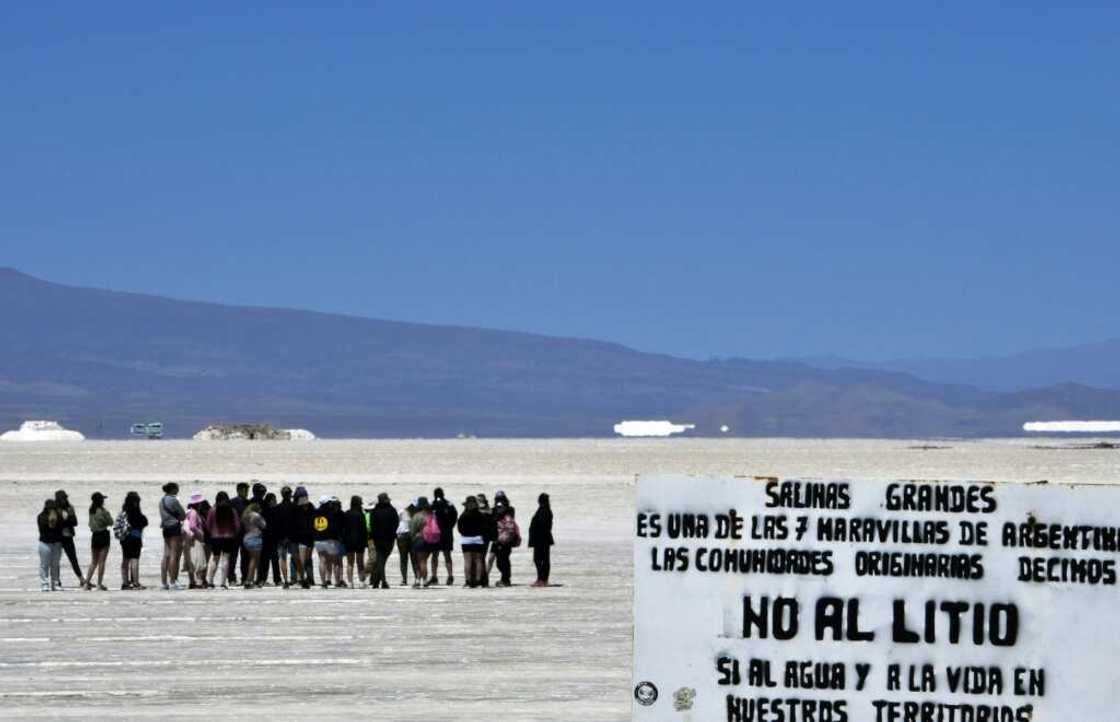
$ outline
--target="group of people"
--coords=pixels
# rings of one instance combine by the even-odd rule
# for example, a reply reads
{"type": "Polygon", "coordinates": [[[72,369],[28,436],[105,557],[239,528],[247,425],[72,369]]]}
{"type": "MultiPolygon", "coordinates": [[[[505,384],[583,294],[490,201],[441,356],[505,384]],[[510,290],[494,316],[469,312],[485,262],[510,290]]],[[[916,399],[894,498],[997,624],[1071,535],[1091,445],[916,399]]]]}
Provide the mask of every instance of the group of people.
{"type": "MultiPolygon", "coordinates": [[[[484,493],[466,497],[460,510],[437,487],[431,498],[419,496],[398,511],[387,493],[380,493],[375,503],[366,505],[361,496],[352,496],[346,509],[336,496],[323,495],[313,504],[306,486],[282,487],[279,499],[261,483],[237,483],[234,497],[220,490],[211,502],[197,491],[182,505],[177,483],[165,484],[158,508],[163,547],[160,569],[160,587],[166,590],[184,589],[179,574],[185,573],[187,589],[239,586],[248,589],[267,585],[270,570],[274,586],[312,588],[317,564],[321,587],[389,588],[387,562],[395,548],[399,556],[400,584],[418,588],[439,584],[441,558],[446,571],[445,584],[455,584],[453,554],[456,532],[463,557],[464,587],[487,587],[495,565],[500,575],[494,586],[511,586],[511,552],[523,543],[514,508],[503,490],[495,493],[492,506],[484,493]]],[[[121,546],[121,590],[145,589],[139,578],[139,561],[149,520],[142,510],[138,492],[128,492],[116,517],[105,508],[106,495],[93,492],[88,517],[91,540],[91,562],[83,575],[74,543],[78,517],[64,490],[47,500],[38,518],[41,590],[61,590],[60,561],[65,552],[82,589],[105,591],[104,572],[113,537],[121,546]]],[[[548,494],[542,493],[529,526],[527,544],[532,549],[537,578],[531,587],[549,586],[553,518],[548,494]]]]}

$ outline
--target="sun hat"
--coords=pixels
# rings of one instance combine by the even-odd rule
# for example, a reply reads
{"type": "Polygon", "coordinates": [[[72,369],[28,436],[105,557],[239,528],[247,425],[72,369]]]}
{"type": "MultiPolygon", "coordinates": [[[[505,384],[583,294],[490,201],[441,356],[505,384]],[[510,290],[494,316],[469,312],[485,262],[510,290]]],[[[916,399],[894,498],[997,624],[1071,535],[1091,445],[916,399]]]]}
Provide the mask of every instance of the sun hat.
{"type": "Polygon", "coordinates": [[[322,506],[332,501],[332,497],[328,495],[321,495],[318,500],[318,505],[322,506]]]}
{"type": "Polygon", "coordinates": [[[194,492],[190,497],[188,502],[188,506],[198,504],[206,500],[203,494],[198,492],[194,492]]]}

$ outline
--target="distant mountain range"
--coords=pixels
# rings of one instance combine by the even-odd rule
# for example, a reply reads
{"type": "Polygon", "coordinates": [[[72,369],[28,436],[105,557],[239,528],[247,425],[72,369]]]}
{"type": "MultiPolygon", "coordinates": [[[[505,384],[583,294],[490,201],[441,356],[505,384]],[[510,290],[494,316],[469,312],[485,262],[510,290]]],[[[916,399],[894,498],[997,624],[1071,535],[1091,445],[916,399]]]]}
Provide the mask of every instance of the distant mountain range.
{"type": "Polygon", "coordinates": [[[837,357],[801,358],[794,361],[825,369],[858,368],[907,373],[934,382],[969,385],[996,391],[1017,391],[1066,383],[1075,383],[1102,388],[1120,389],[1120,338],[1066,348],[1031,350],[1008,356],[970,359],[964,358],[901,359],[878,363],[858,361],[837,357]]]}
{"type": "Polygon", "coordinates": [[[706,362],[639,352],[616,344],[483,329],[424,325],[284,309],[236,307],[53,284],[6,268],[0,271],[0,429],[13,428],[24,418],[53,418],[92,437],[124,437],[132,422],[162,420],[169,436],[187,437],[208,423],[261,421],[284,427],[302,427],[326,437],[569,436],[610,436],[613,423],[623,419],[667,419],[698,424],[693,434],[717,436],[725,423],[736,436],[906,437],[1019,435],[1025,420],[1068,418],[1120,418],[1120,391],[1067,383],[1011,392],[982,389],[983,384],[950,383],[949,363],[938,366],[945,374],[925,379],[907,369],[858,367],[820,362],[728,360],[706,362]]]}

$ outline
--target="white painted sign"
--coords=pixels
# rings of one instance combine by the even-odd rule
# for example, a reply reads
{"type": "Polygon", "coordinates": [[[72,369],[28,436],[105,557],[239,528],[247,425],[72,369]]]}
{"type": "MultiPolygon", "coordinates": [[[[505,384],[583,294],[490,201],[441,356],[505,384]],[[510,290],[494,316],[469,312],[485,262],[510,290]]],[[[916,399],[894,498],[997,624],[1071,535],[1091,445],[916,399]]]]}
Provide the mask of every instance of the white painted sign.
{"type": "Polygon", "coordinates": [[[1120,490],[1105,486],[955,482],[787,480],[744,478],[640,477],[634,543],[635,583],[633,720],[803,722],[1110,722],[1120,718],[1120,601],[1116,562],[1120,553],[1120,490]]]}

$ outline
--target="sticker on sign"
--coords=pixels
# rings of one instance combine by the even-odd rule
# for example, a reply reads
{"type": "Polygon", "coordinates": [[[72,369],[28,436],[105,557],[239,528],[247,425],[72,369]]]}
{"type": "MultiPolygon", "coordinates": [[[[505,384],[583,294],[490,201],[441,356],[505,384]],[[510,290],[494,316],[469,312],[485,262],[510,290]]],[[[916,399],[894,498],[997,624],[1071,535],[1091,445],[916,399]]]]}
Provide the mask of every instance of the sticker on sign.
{"type": "Polygon", "coordinates": [[[1108,486],[1004,483],[973,481],[883,481],[661,476],[639,478],[634,526],[635,615],[633,720],[760,722],[1100,722],[1116,719],[1120,686],[1117,581],[1117,558],[1120,553],[1120,490],[1108,486]]]}

